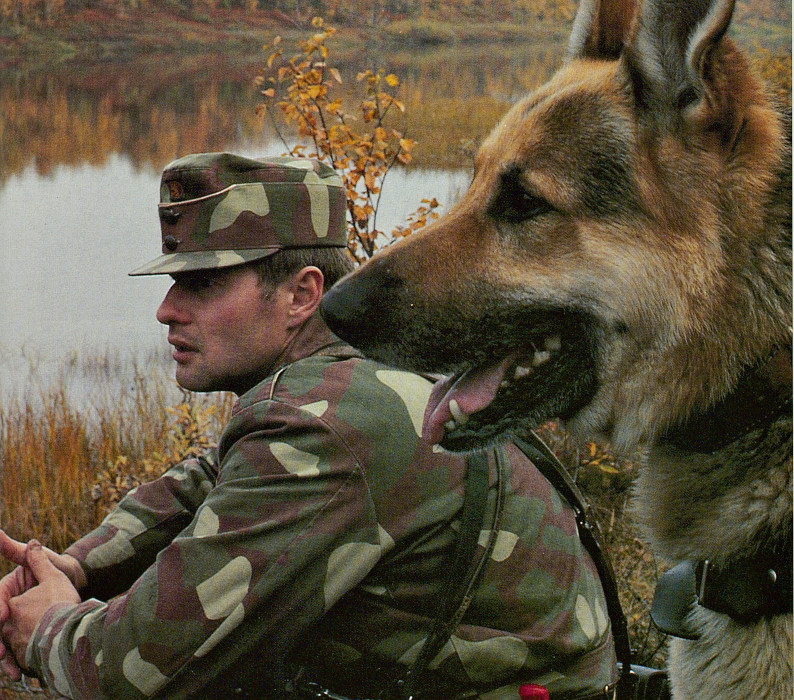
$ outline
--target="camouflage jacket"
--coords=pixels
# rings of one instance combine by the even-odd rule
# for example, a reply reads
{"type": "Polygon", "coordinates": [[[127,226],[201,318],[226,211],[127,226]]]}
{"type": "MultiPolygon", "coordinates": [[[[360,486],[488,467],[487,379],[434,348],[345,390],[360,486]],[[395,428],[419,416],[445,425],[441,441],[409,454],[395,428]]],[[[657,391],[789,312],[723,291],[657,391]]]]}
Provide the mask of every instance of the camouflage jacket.
{"type": "MultiPolygon", "coordinates": [[[[66,550],[82,562],[89,583],[81,604],[52,606],[39,623],[27,651],[26,665],[62,695],[77,698],[216,697],[237,692],[263,698],[282,670],[302,664],[323,678],[357,678],[356,669],[383,662],[411,663],[428,632],[445,582],[446,557],[453,546],[462,499],[465,459],[438,451],[419,437],[430,384],[426,379],[355,357],[338,358],[315,335],[305,351],[315,353],[280,368],[274,375],[239,398],[213,459],[189,459],[127,495],[101,525],[66,550]]],[[[482,698],[516,698],[518,682],[542,682],[559,698],[598,691],[615,678],[615,662],[604,597],[593,565],[580,544],[572,511],[519,451],[510,445],[499,453],[508,466],[509,487],[500,528],[481,583],[461,625],[432,663],[433,674],[484,690],[482,698]]]]}

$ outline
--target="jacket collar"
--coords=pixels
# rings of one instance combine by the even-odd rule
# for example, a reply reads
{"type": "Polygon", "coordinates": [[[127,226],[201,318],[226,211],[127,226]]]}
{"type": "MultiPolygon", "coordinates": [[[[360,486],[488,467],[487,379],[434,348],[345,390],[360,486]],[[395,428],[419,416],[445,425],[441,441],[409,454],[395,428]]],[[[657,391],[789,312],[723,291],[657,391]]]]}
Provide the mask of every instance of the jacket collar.
{"type": "Polygon", "coordinates": [[[333,334],[322,319],[319,313],[314,313],[301,327],[279,356],[274,364],[270,374],[274,374],[284,367],[296,361],[315,354],[330,346],[340,342],[338,337],[333,334]]]}

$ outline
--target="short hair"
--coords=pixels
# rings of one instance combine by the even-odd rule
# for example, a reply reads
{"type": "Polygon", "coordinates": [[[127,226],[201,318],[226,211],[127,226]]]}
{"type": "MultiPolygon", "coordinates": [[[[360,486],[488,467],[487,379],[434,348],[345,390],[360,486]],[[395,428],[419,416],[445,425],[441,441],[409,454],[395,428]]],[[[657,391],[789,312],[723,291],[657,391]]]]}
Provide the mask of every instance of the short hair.
{"type": "Polygon", "coordinates": [[[355,263],[347,248],[331,247],[322,248],[292,248],[282,249],[267,257],[249,263],[257,272],[260,284],[270,291],[282,283],[295,273],[308,266],[314,266],[320,269],[324,277],[324,291],[328,290],[336,282],[354,269],[355,263]]]}

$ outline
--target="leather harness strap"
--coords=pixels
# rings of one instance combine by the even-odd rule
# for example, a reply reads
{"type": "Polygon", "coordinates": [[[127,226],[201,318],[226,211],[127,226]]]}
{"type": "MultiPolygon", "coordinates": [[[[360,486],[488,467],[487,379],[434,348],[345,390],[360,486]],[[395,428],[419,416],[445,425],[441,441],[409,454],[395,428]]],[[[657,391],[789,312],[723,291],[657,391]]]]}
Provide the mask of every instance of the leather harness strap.
{"type": "MultiPolygon", "coordinates": [[[[471,454],[467,460],[467,478],[461,525],[449,577],[448,595],[443,600],[435,624],[416,661],[404,679],[399,682],[399,697],[410,700],[416,697],[415,690],[428,665],[448,640],[461,620],[471,600],[498,533],[507,485],[499,452],[494,450],[497,470],[497,501],[488,543],[475,562],[471,563],[480,528],[485,516],[489,474],[487,454],[482,452],[471,454]]],[[[620,668],[620,679],[617,685],[587,698],[633,698],[634,679],[631,672],[631,653],[627,622],[618,597],[616,581],[609,561],[600,542],[597,526],[590,518],[586,501],[564,467],[546,444],[534,433],[530,432],[525,439],[514,437],[513,442],[565,499],[574,512],[579,535],[598,572],[604,591],[620,668]]]]}
{"type": "Polygon", "coordinates": [[[398,695],[406,700],[414,698],[429,663],[433,660],[450,638],[468,608],[494,545],[500,526],[506,491],[506,482],[503,462],[497,450],[491,450],[495,460],[497,480],[497,496],[494,514],[487,543],[483,550],[475,557],[480,535],[484,527],[487,507],[490,475],[488,453],[481,451],[468,455],[466,462],[466,476],[460,528],[451,558],[444,595],[432,628],[416,659],[404,677],[397,682],[398,695]]]}
{"type": "Polygon", "coordinates": [[[605,553],[595,521],[591,519],[585,499],[569,474],[556,456],[540,437],[533,432],[529,432],[521,438],[515,436],[513,441],[532,462],[552,485],[566,500],[574,512],[581,541],[596,567],[603,588],[615,643],[616,655],[620,665],[620,677],[618,685],[618,697],[632,697],[631,650],[627,621],[619,599],[615,576],[610,561],[605,553]]]}

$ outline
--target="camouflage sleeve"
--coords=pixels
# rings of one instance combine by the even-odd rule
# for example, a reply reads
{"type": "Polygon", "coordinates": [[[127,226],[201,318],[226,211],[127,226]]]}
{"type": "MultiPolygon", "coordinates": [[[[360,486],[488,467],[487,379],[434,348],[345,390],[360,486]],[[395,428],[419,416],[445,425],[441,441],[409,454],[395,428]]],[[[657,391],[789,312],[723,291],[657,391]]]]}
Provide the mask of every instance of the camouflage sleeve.
{"type": "Polygon", "coordinates": [[[158,552],[170,543],[190,522],[211,489],[218,473],[214,454],[206,457],[188,459],[176,465],[156,480],[142,485],[130,491],[98,527],[70,546],[65,552],[81,561],[89,585],[81,592],[84,598],[94,597],[105,600],[124,591],[153,563],[158,552]]]}
{"type": "Polygon", "coordinates": [[[89,599],[78,605],[53,607],[39,623],[28,648],[26,662],[52,689],[74,698],[188,697],[254,647],[257,651],[258,672],[267,677],[281,651],[316,620],[348,590],[357,585],[383,553],[372,502],[360,466],[338,434],[312,412],[276,401],[260,401],[247,405],[233,417],[221,441],[225,447],[218,479],[186,528],[158,555],[155,562],[126,592],[107,603],[89,599]]]}

